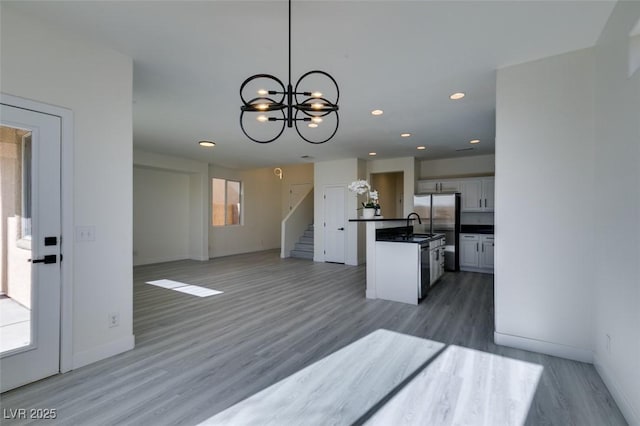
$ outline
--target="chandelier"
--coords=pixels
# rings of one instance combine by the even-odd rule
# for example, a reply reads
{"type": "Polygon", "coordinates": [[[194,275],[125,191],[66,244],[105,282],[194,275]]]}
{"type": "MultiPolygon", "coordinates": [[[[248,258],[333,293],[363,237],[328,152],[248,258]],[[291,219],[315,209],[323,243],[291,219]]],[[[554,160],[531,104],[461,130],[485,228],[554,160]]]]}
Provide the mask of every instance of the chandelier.
{"type": "Polygon", "coordinates": [[[291,81],[291,0],[289,0],[288,33],[289,37],[288,82],[286,88],[282,81],[270,74],[257,74],[245,79],[240,88],[240,95],[242,102],[240,118],[241,129],[248,138],[257,143],[269,143],[279,138],[286,127],[290,128],[294,127],[301,138],[312,144],[320,144],[328,141],[336,134],[339,122],[338,111],[339,88],[334,78],[326,72],[318,70],[309,71],[300,77],[293,87],[291,81]]]}

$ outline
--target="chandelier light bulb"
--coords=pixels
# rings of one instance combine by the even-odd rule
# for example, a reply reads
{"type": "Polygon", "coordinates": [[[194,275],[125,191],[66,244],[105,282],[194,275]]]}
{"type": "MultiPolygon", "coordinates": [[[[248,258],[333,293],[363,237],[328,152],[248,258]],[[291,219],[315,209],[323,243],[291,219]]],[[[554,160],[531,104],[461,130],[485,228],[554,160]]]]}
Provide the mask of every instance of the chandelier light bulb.
{"type": "Polygon", "coordinates": [[[264,103],[263,103],[256,105],[256,108],[259,110],[266,110],[268,109],[268,105],[264,103]]]}
{"type": "Polygon", "coordinates": [[[318,126],[318,124],[314,123],[309,123],[308,126],[310,128],[317,128],[318,126]]]}
{"type": "Polygon", "coordinates": [[[264,115],[259,115],[257,118],[258,121],[261,122],[266,122],[268,121],[268,117],[264,115]]]}
{"type": "Polygon", "coordinates": [[[311,96],[315,98],[320,98],[322,97],[322,93],[317,91],[315,92],[313,92],[311,96]]]}
{"type": "Polygon", "coordinates": [[[264,89],[260,89],[257,91],[258,95],[263,96],[267,95],[268,93],[268,91],[264,89]]]}
{"type": "Polygon", "coordinates": [[[311,105],[313,109],[317,109],[318,110],[323,108],[323,104],[318,102],[316,102],[311,105]]]}
{"type": "Polygon", "coordinates": [[[322,122],[323,120],[322,118],[318,117],[313,117],[311,120],[313,123],[318,124],[322,122]]]}

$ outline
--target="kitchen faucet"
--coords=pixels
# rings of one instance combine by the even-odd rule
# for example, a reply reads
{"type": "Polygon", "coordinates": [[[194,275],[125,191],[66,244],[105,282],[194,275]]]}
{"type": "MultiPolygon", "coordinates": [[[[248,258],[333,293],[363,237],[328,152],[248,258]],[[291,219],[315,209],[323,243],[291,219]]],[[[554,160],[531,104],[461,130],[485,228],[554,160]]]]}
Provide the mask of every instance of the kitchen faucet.
{"type": "Polygon", "coordinates": [[[409,234],[409,230],[408,232],[411,216],[414,215],[417,217],[419,224],[422,224],[420,216],[415,212],[411,212],[407,217],[406,221],[407,233],[407,237],[409,234]]]}

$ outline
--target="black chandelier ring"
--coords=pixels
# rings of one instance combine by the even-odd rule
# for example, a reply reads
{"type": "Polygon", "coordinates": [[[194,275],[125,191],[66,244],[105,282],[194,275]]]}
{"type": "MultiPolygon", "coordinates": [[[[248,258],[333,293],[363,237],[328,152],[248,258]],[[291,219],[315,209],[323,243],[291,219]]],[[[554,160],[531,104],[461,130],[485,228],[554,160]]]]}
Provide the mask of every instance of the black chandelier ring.
{"type": "Polygon", "coordinates": [[[260,79],[264,79],[271,80],[277,84],[281,90],[279,91],[269,91],[265,90],[261,96],[279,94],[283,95],[278,102],[272,101],[275,103],[283,105],[285,100],[286,90],[284,84],[276,77],[272,75],[268,74],[257,74],[246,79],[242,84],[240,88],[240,96],[243,103],[245,107],[250,107],[257,98],[253,98],[250,102],[246,100],[243,94],[245,87],[250,83],[256,80],[260,79]]]}
{"type": "MultiPolygon", "coordinates": [[[[298,99],[298,95],[303,95],[309,97],[313,97],[313,92],[309,92],[299,91],[298,89],[304,79],[315,74],[317,74],[328,78],[332,85],[335,89],[336,94],[336,98],[334,102],[331,102],[325,98],[325,101],[333,105],[337,109],[339,98],[339,89],[337,83],[333,77],[325,71],[317,70],[312,70],[302,75],[298,80],[295,86],[294,90],[295,100],[297,104],[303,103],[298,99]]],[[[323,94],[319,96],[324,96],[323,94]]]]}
{"type": "Polygon", "coordinates": [[[297,132],[300,137],[307,142],[313,144],[322,144],[332,139],[337,132],[339,125],[339,115],[337,110],[330,111],[323,115],[327,115],[332,112],[335,113],[336,122],[335,127],[332,133],[328,137],[324,139],[319,141],[315,141],[305,137],[303,133],[298,126],[298,122],[302,121],[305,122],[310,121],[313,119],[306,117],[302,119],[297,118],[298,112],[306,113],[302,109],[297,109],[295,115],[294,120],[294,124],[297,132]]]}
{"type": "Polygon", "coordinates": [[[257,143],[264,144],[272,142],[279,138],[283,133],[287,123],[287,118],[285,114],[285,109],[280,107],[279,111],[282,113],[282,118],[272,117],[268,117],[267,120],[271,122],[278,121],[282,121],[282,125],[278,133],[272,138],[263,140],[255,138],[249,135],[245,128],[243,119],[245,115],[245,112],[256,112],[260,111],[267,112],[262,110],[246,109],[243,107],[241,107],[240,122],[241,129],[245,135],[251,140],[257,143]]]}
{"type": "Polygon", "coordinates": [[[338,110],[338,106],[333,104],[325,98],[319,97],[317,98],[308,98],[303,103],[297,104],[293,106],[295,109],[300,111],[310,117],[323,117],[329,115],[329,114],[338,110]]]}

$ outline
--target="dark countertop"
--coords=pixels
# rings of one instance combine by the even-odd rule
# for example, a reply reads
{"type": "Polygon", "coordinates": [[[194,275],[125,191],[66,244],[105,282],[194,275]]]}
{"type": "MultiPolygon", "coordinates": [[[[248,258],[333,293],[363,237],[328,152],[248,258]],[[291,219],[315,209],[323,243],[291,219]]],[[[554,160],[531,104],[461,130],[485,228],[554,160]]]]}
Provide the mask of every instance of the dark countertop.
{"type": "Polygon", "coordinates": [[[408,243],[421,244],[444,237],[444,234],[424,234],[420,233],[414,234],[412,225],[407,227],[403,227],[383,229],[379,229],[376,235],[376,241],[380,241],[396,243],[408,243]]]}
{"type": "Polygon", "coordinates": [[[480,234],[494,234],[494,225],[468,225],[463,224],[462,223],[460,233],[480,234]]]}
{"type": "MultiPolygon", "coordinates": [[[[364,219],[360,218],[356,219],[349,219],[349,222],[364,222],[385,221],[405,221],[408,219],[404,218],[386,218],[376,219],[375,217],[371,219],[364,219]]],[[[415,219],[411,219],[409,220],[413,220],[415,219]]]]}

